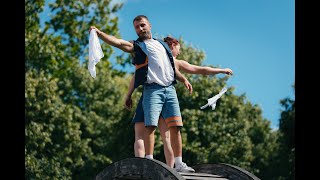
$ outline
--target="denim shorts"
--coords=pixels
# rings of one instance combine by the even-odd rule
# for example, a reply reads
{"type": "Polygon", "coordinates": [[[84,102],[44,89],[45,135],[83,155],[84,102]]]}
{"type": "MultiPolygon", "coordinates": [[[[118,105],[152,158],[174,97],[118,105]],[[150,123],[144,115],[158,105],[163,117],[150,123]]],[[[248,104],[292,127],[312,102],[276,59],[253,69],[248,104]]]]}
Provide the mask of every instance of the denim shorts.
{"type": "Polygon", "coordinates": [[[162,116],[166,123],[168,128],[175,126],[183,126],[181,114],[178,100],[175,88],[173,85],[166,86],[162,86],[155,83],[150,84],[146,84],[144,85],[142,105],[145,119],[144,118],[145,126],[157,126],[160,115],[162,116]]]}
{"type": "Polygon", "coordinates": [[[134,115],[132,121],[133,124],[140,122],[143,122],[144,124],[144,113],[142,104],[143,96],[143,94],[140,98],[139,102],[138,104],[134,115]]]}

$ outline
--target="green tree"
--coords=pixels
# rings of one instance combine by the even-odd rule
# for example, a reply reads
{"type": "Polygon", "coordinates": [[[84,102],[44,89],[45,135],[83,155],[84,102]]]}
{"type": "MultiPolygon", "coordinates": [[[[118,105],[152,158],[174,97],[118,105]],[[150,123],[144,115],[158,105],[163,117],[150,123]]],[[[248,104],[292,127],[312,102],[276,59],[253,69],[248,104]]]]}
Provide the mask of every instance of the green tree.
{"type": "Polygon", "coordinates": [[[282,105],[286,108],[285,109],[281,114],[280,125],[280,130],[283,134],[281,141],[284,146],[283,149],[287,152],[288,156],[288,165],[289,169],[288,174],[289,179],[295,179],[295,128],[295,100],[289,99],[287,98],[282,101],[282,105]]]}
{"type": "MultiPolygon", "coordinates": [[[[283,109],[281,112],[281,114],[279,122],[279,135],[280,133],[278,140],[279,146],[279,150],[276,157],[275,165],[276,169],[274,169],[278,177],[278,179],[286,179],[291,180],[295,179],[295,100],[287,97],[281,100],[280,103],[282,105],[283,109]]],[[[295,86],[292,87],[295,88],[295,86]]]]}
{"type": "MultiPolygon", "coordinates": [[[[39,74],[34,71],[29,71],[26,75],[26,100],[25,104],[26,128],[26,146],[25,153],[26,177],[28,178],[43,179],[50,179],[50,177],[63,178],[71,174],[70,170],[60,163],[60,158],[58,157],[65,154],[63,153],[57,153],[58,149],[62,150],[59,148],[65,148],[60,143],[51,138],[54,135],[59,137],[55,139],[64,139],[64,135],[70,137],[70,133],[79,135],[79,131],[73,127],[71,127],[70,120],[71,122],[70,116],[65,115],[70,115],[69,108],[67,110],[65,105],[61,103],[61,99],[57,95],[57,79],[50,77],[46,77],[43,71],[39,74]],[[68,127],[71,130],[66,133],[59,133],[68,127]],[[54,157],[50,159],[50,155],[54,155],[54,157]],[[65,128],[61,126],[66,125],[65,128]]],[[[80,141],[72,142],[72,144],[76,144],[80,141]]],[[[76,137],[73,134],[72,137],[76,137]]]]}
{"type": "Polygon", "coordinates": [[[25,92],[25,108],[26,112],[25,129],[26,140],[25,151],[26,179],[91,179],[107,165],[120,158],[133,154],[133,148],[125,148],[134,143],[132,138],[128,138],[127,143],[123,143],[123,137],[133,137],[132,127],[128,125],[132,116],[129,112],[123,110],[123,95],[128,87],[129,80],[124,73],[113,69],[109,59],[113,52],[112,47],[102,44],[105,56],[96,66],[98,76],[94,79],[90,76],[87,67],[87,48],[90,25],[104,24],[100,28],[104,31],[118,36],[117,17],[112,15],[123,5],[117,4],[111,6],[109,1],[96,2],[84,1],[56,1],[49,6],[55,14],[42,30],[39,24],[39,14],[43,9],[44,1],[25,1],[26,12],[25,49],[26,79],[25,92]],[[119,149],[124,151],[122,156],[116,155],[119,149]],[[117,126],[123,127],[118,129],[117,126]]]}

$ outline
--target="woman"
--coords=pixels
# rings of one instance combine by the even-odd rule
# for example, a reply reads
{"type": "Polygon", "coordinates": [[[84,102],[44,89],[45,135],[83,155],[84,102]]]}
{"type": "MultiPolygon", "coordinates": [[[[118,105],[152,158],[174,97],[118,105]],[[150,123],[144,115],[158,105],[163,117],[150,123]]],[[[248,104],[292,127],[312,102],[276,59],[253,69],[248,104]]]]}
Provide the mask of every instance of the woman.
{"type": "MultiPolygon", "coordinates": [[[[213,75],[221,73],[229,75],[232,75],[232,70],[228,68],[223,69],[217,68],[205,67],[193,65],[184,60],[179,60],[175,58],[180,54],[180,46],[179,41],[171,37],[167,37],[163,39],[168,45],[172,51],[172,54],[174,58],[175,68],[183,72],[191,74],[213,75]]],[[[134,151],[136,157],[145,157],[145,151],[143,138],[145,129],[144,122],[144,115],[142,107],[142,96],[141,96],[134,116],[132,121],[135,125],[135,136],[134,151]]],[[[170,141],[170,132],[163,118],[160,117],[158,126],[163,143],[164,147],[164,151],[167,165],[173,168],[175,159],[174,158],[173,152],[170,141]]],[[[130,110],[132,106],[132,101],[131,96],[134,90],[133,86],[134,82],[134,75],[131,80],[128,92],[125,101],[125,105],[128,110],[130,110]]],[[[192,93],[192,87],[189,92],[192,93]]]]}

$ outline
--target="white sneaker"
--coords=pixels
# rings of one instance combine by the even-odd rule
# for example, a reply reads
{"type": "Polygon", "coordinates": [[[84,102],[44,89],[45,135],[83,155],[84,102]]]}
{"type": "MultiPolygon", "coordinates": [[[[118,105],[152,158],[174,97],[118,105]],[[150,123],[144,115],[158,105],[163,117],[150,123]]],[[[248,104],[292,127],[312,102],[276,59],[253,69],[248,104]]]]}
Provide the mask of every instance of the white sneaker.
{"type": "Polygon", "coordinates": [[[194,172],[196,171],[192,168],[187,166],[185,162],[184,164],[183,162],[179,164],[175,167],[175,168],[177,172],[194,172]]]}

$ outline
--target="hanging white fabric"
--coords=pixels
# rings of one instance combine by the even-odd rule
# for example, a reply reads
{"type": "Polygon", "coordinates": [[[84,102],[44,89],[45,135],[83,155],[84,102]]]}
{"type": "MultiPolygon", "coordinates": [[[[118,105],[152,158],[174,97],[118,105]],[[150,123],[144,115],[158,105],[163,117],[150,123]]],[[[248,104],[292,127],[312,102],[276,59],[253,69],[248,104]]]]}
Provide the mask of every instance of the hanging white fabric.
{"type": "Polygon", "coordinates": [[[209,99],[208,98],[208,103],[205,105],[199,108],[202,109],[203,109],[207,107],[207,106],[211,106],[213,111],[215,109],[217,100],[227,91],[227,88],[225,87],[219,92],[220,93],[216,95],[209,99]]]}
{"type": "Polygon", "coordinates": [[[90,74],[94,79],[96,76],[96,74],[95,65],[99,62],[102,57],[104,57],[103,51],[102,51],[98,36],[95,29],[93,29],[90,31],[89,44],[89,58],[88,69],[90,73],[90,74]]]}

